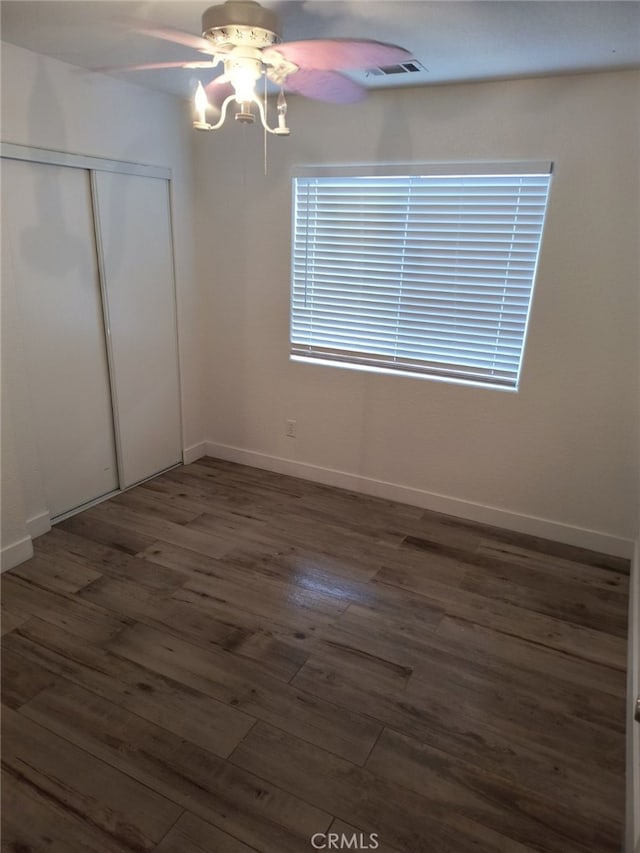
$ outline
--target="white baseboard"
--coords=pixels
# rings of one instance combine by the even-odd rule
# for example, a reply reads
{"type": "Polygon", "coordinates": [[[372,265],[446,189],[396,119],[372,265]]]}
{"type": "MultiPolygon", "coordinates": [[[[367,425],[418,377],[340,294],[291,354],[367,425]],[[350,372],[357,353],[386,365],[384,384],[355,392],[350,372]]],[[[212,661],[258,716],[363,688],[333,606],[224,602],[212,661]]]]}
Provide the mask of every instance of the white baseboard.
{"type": "Polygon", "coordinates": [[[632,853],[640,848],[640,724],[634,721],[633,714],[636,697],[640,694],[640,540],[637,540],[631,568],[628,641],[629,645],[627,679],[627,728],[626,811],[625,852],[632,853]]]}
{"type": "Polygon", "coordinates": [[[206,455],[207,442],[201,442],[184,449],[183,450],[183,464],[189,464],[206,455]]]}
{"type": "Polygon", "coordinates": [[[49,513],[45,511],[31,518],[26,520],[26,527],[28,535],[15,542],[10,545],[3,547],[0,552],[0,572],[5,572],[33,557],[34,551],[32,541],[35,538],[47,532],[51,529],[51,525],[49,513]]]}
{"type": "Polygon", "coordinates": [[[51,529],[51,519],[48,511],[45,511],[31,518],[27,519],[26,524],[27,530],[31,538],[34,539],[50,531],[51,529]]]}
{"type": "Polygon", "coordinates": [[[520,514],[499,508],[475,503],[342,471],[327,468],[219,443],[205,441],[206,455],[301,478],[407,504],[477,522],[625,558],[632,558],[634,545],[633,541],[602,532],[568,525],[539,517],[520,514]]]}
{"type": "Polygon", "coordinates": [[[33,556],[33,548],[32,541],[30,536],[26,536],[16,542],[1,549],[0,556],[0,572],[8,571],[23,562],[29,559],[33,556]]]}

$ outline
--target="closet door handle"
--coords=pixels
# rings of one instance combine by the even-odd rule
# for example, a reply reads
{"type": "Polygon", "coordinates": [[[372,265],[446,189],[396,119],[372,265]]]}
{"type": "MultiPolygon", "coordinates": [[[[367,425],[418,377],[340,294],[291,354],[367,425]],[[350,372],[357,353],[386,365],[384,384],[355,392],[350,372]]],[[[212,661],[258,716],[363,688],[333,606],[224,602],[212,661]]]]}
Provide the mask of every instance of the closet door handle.
{"type": "Polygon", "coordinates": [[[639,695],[636,699],[634,711],[634,718],[636,722],[640,723],[640,697],[639,695]]]}

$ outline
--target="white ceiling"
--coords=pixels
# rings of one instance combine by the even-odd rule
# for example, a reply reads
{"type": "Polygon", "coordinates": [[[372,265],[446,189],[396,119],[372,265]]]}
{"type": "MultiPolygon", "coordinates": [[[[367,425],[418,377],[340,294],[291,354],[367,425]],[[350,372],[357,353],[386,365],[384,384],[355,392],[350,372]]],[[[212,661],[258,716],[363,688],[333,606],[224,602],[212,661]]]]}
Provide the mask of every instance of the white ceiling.
{"type": "MultiPolygon", "coordinates": [[[[360,37],[398,44],[408,49],[428,69],[419,73],[388,77],[357,75],[366,86],[433,84],[636,67],[640,67],[640,1],[595,0],[530,0],[476,0],[472,2],[416,0],[297,0],[293,2],[263,2],[278,12],[284,41],[323,37],[360,37]]],[[[126,26],[126,20],[134,18],[200,35],[200,15],[211,2],[160,0],[145,2],[86,0],[1,0],[1,39],[84,68],[203,58],[196,51],[143,35],[126,26]]],[[[195,72],[181,69],[131,72],[119,76],[144,86],[183,95],[192,94],[195,72]]]]}

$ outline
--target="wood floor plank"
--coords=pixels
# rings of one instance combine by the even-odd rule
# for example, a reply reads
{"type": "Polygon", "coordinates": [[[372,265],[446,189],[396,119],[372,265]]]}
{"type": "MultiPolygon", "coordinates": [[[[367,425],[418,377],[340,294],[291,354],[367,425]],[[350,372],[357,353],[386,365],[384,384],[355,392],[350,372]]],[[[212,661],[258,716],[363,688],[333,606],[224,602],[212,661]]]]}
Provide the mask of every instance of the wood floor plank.
{"type": "Polygon", "coordinates": [[[406,536],[405,532],[399,530],[400,525],[390,524],[390,516],[393,516],[393,511],[382,512],[380,506],[375,499],[367,500],[353,493],[347,493],[342,501],[336,501],[333,494],[320,499],[316,497],[311,498],[303,497],[297,504],[298,519],[302,517],[312,517],[318,525],[331,530],[336,529],[353,537],[365,537],[367,541],[381,542],[397,548],[406,536]]]}
{"type": "MultiPolygon", "coordinates": [[[[623,670],[570,655],[557,653],[550,647],[532,642],[527,639],[470,621],[444,616],[436,628],[436,643],[441,639],[446,641],[446,647],[471,660],[509,664],[510,671],[519,670],[528,678],[532,674],[546,678],[550,688],[556,681],[571,685],[581,693],[583,710],[591,706],[591,698],[605,692],[616,700],[617,712],[610,715],[613,721],[620,712],[620,701],[626,694],[626,675],[623,670]]],[[[579,717],[581,711],[578,705],[574,705],[571,712],[579,717]]]]}
{"type": "Polygon", "coordinates": [[[13,651],[12,644],[15,640],[15,635],[8,638],[3,644],[1,662],[2,704],[13,709],[17,709],[43,689],[53,684],[56,679],[56,675],[35,661],[28,660],[13,651]]]}
{"type": "MultiPolygon", "coordinates": [[[[233,653],[262,665],[277,678],[287,682],[291,680],[308,658],[310,651],[303,646],[308,638],[308,645],[313,645],[313,633],[307,634],[303,631],[291,629],[285,629],[282,633],[277,625],[268,625],[261,629],[254,628],[247,638],[241,641],[233,650],[233,653]]],[[[308,630],[312,633],[314,629],[312,625],[308,630]]]]}
{"type": "Polygon", "coordinates": [[[628,570],[618,571],[555,556],[538,551],[531,551],[521,546],[481,539],[476,551],[477,556],[485,569],[494,568],[497,572],[503,571],[506,565],[509,569],[509,576],[518,582],[538,588],[546,588],[550,582],[554,584],[558,581],[573,584],[577,594],[583,589],[597,589],[609,592],[616,591],[623,595],[627,595],[629,583],[628,570]]]}
{"type": "Polygon", "coordinates": [[[514,545],[521,545],[525,542],[525,547],[529,550],[545,554],[549,557],[570,560],[588,566],[597,567],[628,575],[630,570],[630,560],[626,558],[605,554],[581,547],[532,536],[524,536],[514,531],[503,530],[498,528],[492,528],[487,538],[502,544],[514,545]]]}
{"type": "MultiPolygon", "coordinates": [[[[103,545],[127,555],[133,556],[142,551],[154,542],[156,537],[144,534],[139,531],[95,516],[90,517],[85,511],[56,524],[51,533],[61,531],[74,534],[90,542],[94,542],[103,545]]],[[[48,536],[38,540],[38,544],[44,544],[43,540],[52,538],[48,536]]]]}
{"type": "Polygon", "coordinates": [[[403,690],[391,691],[388,686],[372,680],[365,686],[361,680],[356,682],[350,671],[341,671],[334,662],[328,663],[312,656],[292,681],[292,685],[349,709],[367,708],[368,714],[388,727],[403,733],[452,756],[466,760],[480,768],[518,784],[525,780],[527,789],[544,795],[552,784],[555,791],[579,811],[589,800],[596,809],[608,809],[607,814],[619,814],[621,775],[599,770],[597,778],[585,768],[597,766],[586,757],[579,761],[564,754],[560,762],[557,754],[542,749],[532,736],[526,736],[516,727],[498,723],[478,707],[472,716],[464,709],[455,709],[432,696],[410,699],[403,690]]]}
{"type": "Polygon", "coordinates": [[[297,484],[286,483],[283,487],[274,477],[260,479],[260,474],[240,476],[236,473],[226,473],[198,462],[169,472],[164,476],[168,480],[207,492],[218,509],[222,508],[259,515],[265,510],[269,518],[280,509],[286,509],[296,502],[298,498],[305,491],[297,484]]]}
{"type": "MultiPolygon", "coordinates": [[[[475,551],[486,534],[484,526],[459,518],[441,513],[423,510],[418,518],[410,524],[405,524],[403,528],[407,537],[414,537],[419,540],[424,540],[446,546],[455,547],[471,552],[475,551]]],[[[402,550],[411,550],[406,548],[402,550]]]]}
{"type": "MultiPolygon", "coordinates": [[[[598,567],[628,574],[630,564],[628,559],[604,554],[583,548],[487,525],[482,523],[441,515],[437,513],[425,513],[425,515],[438,520],[440,523],[458,530],[475,531],[482,539],[495,545],[513,545],[554,558],[569,560],[589,566],[598,567]]],[[[431,550],[434,540],[421,541],[421,537],[409,537],[405,541],[409,547],[431,550]]]]}
{"type": "Polygon", "coordinates": [[[307,694],[289,685],[278,682],[264,674],[256,664],[236,658],[217,650],[205,650],[186,642],[143,626],[135,626],[114,639],[108,646],[110,650],[151,670],[181,682],[246,713],[251,716],[268,722],[356,762],[363,763],[381,730],[379,724],[360,713],[339,708],[316,695],[307,694]]]}
{"type": "Polygon", "coordinates": [[[288,612],[299,614],[309,613],[319,620],[333,622],[346,608],[348,603],[340,598],[315,589],[309,589],[304,586],[261,577],[252,577],[244,573],[234,572],[233,566],[226,567],[222,566],[217,575],[207,577],[203,576],[187,580],[182,589],[173,596],[177,600],[184,600],[184,593],[188,591],[196,594],[196,598],[216,600],[243,608],[249,611],[272,619],[285,618],[288,612]]]}
{"type": "Polygon", "coordinates": [[[259,542],[269,539],[268,522],[266,518],[256,517],[253,513],[219,510],[215,512],[208,510],[198,515],[189,525],[189,529],[200,530],[212,535],[226,539],[254,539],[259,542]]]}
{"type": "MultiPolygon", "coordinates": [[[[264,663],[274,674],[288,681],[304,663],[315,643],[315,634],[327,622],[323,614],[296,608],[278,608],[277,620],[249,610],[243,593],[245,578],[255,587],[265,582],[281,582],[274,589],[283,590],[282,583],[288,583],[289,596],[292,590],[293,579],[290,571],[271,568],[271,558],[252,558],[244,551],[245,563],[229,555],[218,560],[159,541],[140,556],[151,563],[178,569],[197,581],[203,579],[215,582],[217,578],[228,577],[235,581],[236,603],[232,603],[213,583],[215,595],[200,594],[192,589],[184,589],[172,595],[172,601],[193,606],[215,622],[222,621],[226,627],[231,623],[238,628],[238,635],[232,642],[220,645],[241,656],[264,663]]],[[[349,587],[350,593],[362,595],[363,585],[333,575],[329,580],[323,572],[322,579],[310,569],[307,582],[300,584],[304,588],[342,599],[346,596],[345,585],[349,587]],[[354,584],[359,588],[357,593],[350,589],[354,584]]],[[[185,636],[194,634],[183,631],[185,636]]]]}
{"type": "Polygon", "coordinates": [[[461,584],[463,588],[485,594],[483,583],[487,586],[489,596],[512,602],[532,610],[558,616],[567,621],[606,631],[610,622],[618,635],[626,630],[626,621],[619,618],[624,611],[622,599],[628,593],[628,575],[586,564],[582,564],[521,547],[482,540],[473,548],[420,538],[406,537],[402,552],[422,556],[422,566],[428,565],[430,577],[435,580],[434,568],[447,565],[462,573],[461,584]]]}
{"type": "Polygon", "coordinates": [[[30,614],[26,611],[20,612],[16,612],[9,610],[3,606],[0,618],[0,637],[12,631],[30,618],[30,614]]]}
{"type": "MultiPolygon", "coordinates": [[[[445,850],[455,853],[467,853],[471,848],[477,851],[492,851],[505,848],[506,839],[497,833],[458,814],[454,818],[455,824],[450,822],[452,816],[432,802],[347,761],[262,723],[258,723],[232,755],[231,762],[273,782],[286,790],[296,790],[305,798],[346,821],[352,820],[367,832],[376,832],[387,843],[409,853],[424,851],[445,850]]],[[[532,849],[514,842],[510,850],[522,852],[532,849]]]]}
{"type": "Polygon", "coordinates": [[[401,587],[373,582],[369,584],[369,594],[351,603],[338,621],[340,625],[347,626],[354,632],[365,631],[375,634],[381,632],[396,639],[403,637],[413,637],[417,639],[423,639],[438,627],[445,613],[443,605],[432,600],[428,601],[423,597],[408,593],[401,587]]]}
{"type": "Polygon", "coordinates": [[[460,585],[462,589],[502,602],[600,632],[623,638],[627,636],[627,619],[624,609],[624,597],[620,593],[602,589],[592,590],[588,589],[576,590],[575,584],[558,578],[548,581],[545,586],[536,588],[530,583],[519,583],[514,577],[515,573],[506,567],[500,572],[488,572],[485,568],[466,571],[460,585]]]}
{"type": "Polygon", "coordinates": [[[259,848],[249,847],[240,841],[198,817],[185,811],[175,825],[155,849],[155,853],[215,853],[254,853],[259,848]]]}
{"type": "Polygon", "coordinates": [[[313,660],[321,660],[329,665],[335,664],[344,672],[350,672],[355,682],[367,684],[373,680],[382,685],[386,684],[392,689],[405,689],[413,673],[413,667],[395,661],[391,655],[387,656],[371,649],[371,643],[357,638],[334,639],[332,630],[325,640],[320,638],[313,653],[313,660]]]}
{"type": "Polygon", "coordinates": [[[276,539],[248,539],[243,537],[232,541],[230,549],[220,557],[213,557],[170,543],[158,540],[138,556],[153,563],[180,571],[192,576],[204,575],[208,576],[218,561],[223,561],[225,565],[253,571],[279,554],[283,547],[282,542],[276,539]]]}
{"type": "Polygon", "coordinates": [[[28,782],[17,779],[7,772],[2,772],[2,851],[8,853],[68,853],[78,851],[85,853],[131,853],[132,849],[139,853],[145,848],[126,846],[118,843],[81,816],[71,815],[67,809],[35,790],[28,782]]]}
{"type": "Polygon", "coordinates": [[[376,831],[382,853],[610,853],[623,833],[626,711],[626,644],[629,561],[264,470],[206,457],[157,477],[60,523],[34,542],[34,557],[2,576],[3,700],[9,716],[2,853],[115,853],[151,850],[168,853],[303,853],[316,832],[365,840],[376,831]]]}
{"type": "Polygon", "coordinates": [[[622,670],[626,668],[626,642],[624,638],[571,623],[458,588],[454,589],[429,578],[428,572],[383,568],[376,576],[373,582],[385,583],[415,592],[433,605],[442,609],[449,615],[524,638],[556,650],[571,654],[584,659],[622,670]]]}
{"type": "Polygon", "coordinates": [[[95,760],[86,752],[18,713],[5,709],[2,716],[3,753],[2,764],[4,772],[40,795],[42,799],[55,804],[57,808],[74,816],[80,815],[90,825],[101,830],[107,837],[129,849],[150,850],[161,840],[181,814],[182,808],[107,764],[95,760]]]}
{"type": "Polygon", "coordinates": [[[506,688],[504,682],[473,671],[471,668],[453,665],[449,661],[432,661],[424,666],[419,675],[412,674],[405,692],[407,701],[422,706],[436,702],[445,714],[448,710],[453,720],[459,714],[511,730],[523,742],[530,742],[532,747],[551,756],[571,757],[579,764],[586,754],[603,770],[620,776],[624,775],[625,753],[620,747],[620,726],[623,722],[621,714],[612,726],[599,725],[568,715],[562,710],[557,710],[534,692],[522,687],[518,691],[506,688]]]}
{"type": "MultiPolygon", "coordinates": [[[[212,496],[216,492],[206,484],[202,488],[198,483],[194,485],[184,476],[179,480],[164,476],[146,481],[140,485],[139,490],[152,495],[158,500],[196,511],[203,512],[211,512],[216,505],[212,501],[212,496]]],[[[188,469],[178,468],[173,470],[178,474],[188,469]]]]}
{"type": "MultiPolygon", "coordinates": [[[[63,559],[67,562],[91,568],[106,576],[125,579],[151,589],[164,590],[175,590],[187,580],[185,574],[177,569],[169,567],[150,567],[143,558],[144,550],[135,557],[121,550],[55,527],[47,536],[37,540],[36,549],[37,553],[44,552],[53,556],[58,560],[63,559]]],[[[155,546],[154,541],[149,547],[155,546]]]]}
{"type": "Polygon", "coordinates": [[[242,583],[261,584],[284,583],[295,588],[323,594],[345,602],[352,602],[369,598],[375,591],[369,587],[368,582],[378,570],[378,566],[353,560],[347,562],[316,552],[291,546],[283,547],[282,542],[277,540],[265,549],[252,549],[250,543],[242,539],[242,543],[217,560],[167,543],[157,542],[140,555],[146,560],[186,573],[193,579],[218,577],[221,571],[228,578],[233,578],[242,583]]]}
{"type": "Polygon", "coordinates": [[[21,713],[101,760],[107,763],[246,844],[266,853],[298,853],[311,834],[329,827],[331,816],[295,795],[284,791],[266,780],[225,761],[158,726],[154,725],[75,685],[61,680],[54,687],[42,692],[21,709],[21,713]]]}
{"type": "MultiPolygon", "coordinates": [[[[251,584],[264,583],[286,584],[329,594],[339,598],[349,597],[346,592],[353,587],[354,595],[360,596],[364,587],[360,581],[369,581],[376,569],[369,569],[353,579],[347,578],[339,571],[340,561],[334,561],[335,573],[318,566],[318,558],[323,559],[322,555],[301,553],[291,546],[283,547],[282,541],[275,541],[267,547],[253,550],[250,543],[243,539],[240,543],[221,558],[214,558],[167,543],[158,542],[140,554],[143,558],[158,565],[174,569],[187,574],[191,580],[217,578],[223,571],[224,577],[251,584]]],[[[350,566],[344,569],[349,572],[350,566]]],[[[355,571],[360,572],[360,566],[355,571]]]]}
{"type": "Polygon", "coordinates": [[[228,539],[197,530],[163,519],[159,516],[152,516],[124,506],[118,506],[110,502],[106,502],[84,512],[86,517],[93,520],[110,522],[138,533],[142,533],[147,539],[147,544],[151,541],[160,540],[179,545],[210,556],[219,557],[224,555],[233,546],[228,539]]]}
{"type": "MultiPolygon", "coordinates": [[[[377,527],[373,527],[363,532],[355,527],[351,529],[343,514],[340,524],[327,517],[321,525],[315,520],[312,513],[296,512],[297,501],[290,501],[286,512],[272,512],[278,505],[270,505],[271,517],[268,531],[256,524],[244,526],[244,534],[250,536],[275,535],[286,536],[294,544],[304,547],[310,547],[322,551],[326,550],[327,538],[331,541],[332,547],[340,549],[341,553],[357,555],[365,553],[374,554],[378,547],[385,544],[390,548],[398,547],[404,535],[396,531],[386,532],[377,527]]],[[[261,484],[262,488],[255,483],[254,474],[249,486],[252,496],[259,496],[261,491],[272,500],[275,494],[275,500],[280,503],[285,500],[289,490],[293,489],[296,496],[315,491],[327,495],[335,494],[333,490],[314,484],[305,483],[295,484],[293,478],[269,475],[261,484]]],[[[205,514],[193,522],[190,527],[203,527],[212,531],[223,532],[220,526],[220,518],[215,515],[205,514]]],[[[216,490],[224,489],[224,479],[216,468],[198,476],[216,480],[216,490]]],[[[234,482],[239,482],[242,490],[242,479],[235,475],[234,482]]]]}
{"type": "MultiPolygon", "coordinates": [[[[246,609],[250,605],[241,597],[234,602],[230,601],[230,597],[223,598],[224,590],[213,587],[212,594],[186,587],[174,593],[168,606],[177,611],[187,609],[190,614],[197,614],[204,624],[209,626],[218,624],[227,630],[227,637],[217,645],[233,654],[260,663],[267,672],[284,681],[289,681],[296,673],[306,660],[315,642],[316,633],[325,623],[326,619],[308,608],[302,609],[272,611],[270,617],[264,616],[264,606],[246,609]],[[233,628],[233,632],[229,637],[229,628],[233,628]]],[[[181,630],[180,635],[200,642],[199,632],[181,630]]]]}
{"type": "MultiPolygon", "coordinates": [[[[349,561],[330,553],[324,553],[298,546],[287,545],[279,548],[276,554],[256,567],[257,571],[286,579],[292,579],[304,585],[310,585],[320,589],[333,590],[335,594],[351,599],[361,596],[361,584],[366,583],[374,576],[379,567],[376,562],[363,556],[350,556],[349,561]]],[[[228,557],[234,560],[235,552],[230,551],[228,557]]]]}
{"type": "Polygon", "coordinates": [[[82,565],[64,558],[63,556],[49,557],[38,554],[33,559],[16,567],[12,573],[13,577],[21,578],[31,584],[53,592],[74,593],[101,577],[101,573],[90,566],[82,565]]]}
{"type": "MultiPolygon", "coordinates": [[[[446,670],[446,683],[457,674],[464,680],[467,673],[489,688],[499,690],[508,685],[507,693],[537,710],[543,717],[549,712],[549,722],[557,715],[590,723],[608,732],[624,733],[626,725],[623,697],[625,693],[625,674],[621,671],[595,665],[567,655],[560,656],[549,649],[475,625],[445,617],[437,623],[434,630],[414,628],[378,617],[370,611],[358,612],[348,609],[329,631],[319,633],[311,651],[317,659],[332,660],[343,669],[350,664],[354,683],[393,678],[397,688],[399,677],[407,677],[409,683],[418,680],[429,684],[434,676],[433,664],[446,670]],[[368,665],[358,666],[357,650],[370,656],[368,665]],[[385,661],[398,667],[398,672],[386,670],[385,661]],[[349,650],[357,653],[349,660],[349,650]],[[345,655],[340,655],[340,647],[344,647],[345,655]]],[[[468,699],[480,702],[481,696],[470,690],[468,699]]]]}
{"type": "MultiPolygon", "coordinates": [[[[188,525],[189,530],[198,531],[230,541],[234,537],[236,542],[241,538],[245,548],[250,543],[253,551],[275,555],[284,541],[295,548],[323,553],[336,552],[344,560],[365,560],[371,565],[377,561],[379,548],[386,547],[391,553],[398,545],[387,545],[381,540],[370,540],[365,535],[343,529],[336,525],[320,525],[315,521],[289,511],[274,512],[272,507],[269,520],[258,520],[235,513],[228,515],[205,513],[188,525]]],[[[227,551],[226,556],[233,552],[227,551]]]]}
{"type": "Polygon", "coordinates": [[[286,682],[294,675],[309,655],[300,644],[313,636],[317,625],[308,612],[284,611],[280,615],[284,625],[230,605],[220,597],[206,597],[195,592],[183,591],[178,598],[158,596],[132,582],[107,577],[81,591],[83,598],[115,613],[119,613],[172,636],[184,638],[207,649],[215,646],[232,654],[234,658],[255,660],[260,663],[265,673],[286,682]]]}
{"type": "Polygon", "coordinates": [[[567,715],[538,700],[535,694],[523,690],[512,692],[490,680],[486,681],[470,672],[448,667],[434,667],[429,680],[411,680],[405,693],[407,702],[419,709],[437,707],[442,718],[448,716],[453,723],[467,719],[484,730],[501,732],[506,740],[554,765],[563,758],[566,766],[580,775],[585,756],[600,768],[600,772],[610,780],[612,791],[616,790],[615,781],[624,776],[625,756],[621,743],[619,731],[567,715]],[[446,678],[446,687],[439,680],[446,678]]]}
{"type": "Polygon", "coordinates": [[[368,611],[361,613],[349,608],[336,624],[326,631],[320,631],[310,653],[316,659],[325,661],[329,665],[333,662],[343,670],[349,669],[356,684],[362,682],[366,686],[373,680],[380,684],[385,683],[392,688],[405,687],[417,667],[422,667],[424,650],[429,649],[442,614],[434,613],[432,626],[426,619],[424,629],[419,629],[413,625],[404,626],[394,619],[381,617],[368,611]]]}
{"type": "Polygon", "coordinates": [[[130,624],[130,620],[74,596],[59,592],[48,591],[33,585],[12,574],[6,574],[2,578],[2,598],[10,609],[16,608],[21,612],[28,613],[60,626],[82,638],[96,642],[105,641],[130,624]]]}
{"type": "Polygon", "coordinates": [[[132,489],[115,496],[111,501],[111,505],[127,507],[150,517],[158,517],[179,525],[184,525],[196,519],[204,510],[200,507],[186,506],[163,500],[151,492],[140,489],[132,489]]]}
{"type": "Polygon", "coordinates": [[[307,516],[300,512],[290,511],[280,514],[270,525],[271,535],[277,534],[286,541],[298,546],[315,550],[321,553],[337,553],[345,560],[366,558],[372,562],[379,562],[381,553],[394,553],[399,547],[402,541],[402,536],[394,536],[391,542],[378,528],[371,536],[335,523],[319,523],[313,515],[307,516]]]}
{"type": "MultiPolygon", "coordinates": [[[[85,687],[102,697],[153,723],[166,728],[183,738],[222,757],[227,757],[253,725],[255,719],[236,708],[226,705],[176,681],[165,677],[86,642],[80,647],[76,638],[56,626],[34,619],[24,625],[9,638],[5,651],[21,660],[15,664],[17,668],[39,667],[40,672],[63,677],[75,684],[85,687]]],[[[32,696],[40,691],[32,690],[32,696]]]]}
{"type": "Polygon", "coordinates": [[[452,815],[459,814],[470,817],[516,841],[555,853],[568,853],[575,850],[587,853],[597,850],[601,853],[619,853],[620,827],[623,816],[621,811],[613,821],[591,811],[584,821],[576,823],[574,812],[565,808],[554,799],[552,789],[546,796],[532,794],[522,787],[485,772],[462,760],[453,758],[405,735],[385,729],[369,758],[366,767],[376,774],[414,791],[452,815]]]}
{"type": "MultiPolygon", "coordinates": [[[[488,695],[504,695],[504,705],[508,706],[512,699],[527,706],[521,720],[533,713],[544,729],[552,728],[554,719],[573,720],[590,724],[585,730],[597,738],[601,729],[607,738],[610,733],[620,735],[625,729],[626,721],[619,698],[601,688],[592,673],[589,688],[579,686],[579,681],[584,672],[583,661],[566,655],[564,670],[566,677],[549,669],[546,650],[503,635],[492,633],[495,646],[488,644],[484,653],[474,652],[470,646],[452,641],[437,633],[431,640],[420,660],[414,662],[411,683],[432,683],[439,668],[446,670],[447,678],[457,685],[465,685],[468,691],[478,690],[478,704],[483,704],[488,695]],[[509,646],[517,648],[520,654],[515,662],[509,656],[509,646]]],[[[619,671],[601,668],[602,672],[615,674],[619,683],[624,679],[619,671]]],[[[532,720],[532,732],[537,729],[532,720]]],[[[620,744],[616,741],[616,751],[620,744]]]]}

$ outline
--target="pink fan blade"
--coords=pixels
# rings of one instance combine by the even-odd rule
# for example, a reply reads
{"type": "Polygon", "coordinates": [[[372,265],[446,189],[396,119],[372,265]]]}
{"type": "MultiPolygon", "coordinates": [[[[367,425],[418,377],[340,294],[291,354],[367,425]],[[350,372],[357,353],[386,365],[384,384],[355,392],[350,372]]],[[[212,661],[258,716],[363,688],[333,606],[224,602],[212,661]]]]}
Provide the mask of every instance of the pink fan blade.
{"type": "Polygon", "coordinates": [[[171,62],[149,63],[136,65],[112,67],[93,68],[92,71],[103,73],[123,72],[143,70],[170,68],[203,69],[213,67],[211,61],[189,62],[191,61],[180,62],[171,62]]]}
{"type": "Polygon", "coordinates": [[[283,84],[286,91],[299,94],[312,99],[332,103],[354,103],[365,98],[367,94],[367,90],[357,83],[337,72],[333,71],[302,69],[288,76],[283,84]]]}
{"type": "Polygon", "coordinates": [[[363,70],[405,62],[411,58],[411,54],[403,48],[375,41],[339,39],[321,39],[284,43],[264,50],[263,55],[266,61],[270,61],[270,57],[277,59],[274,53],[278,53],[302,69],[317,70],[363,70]]]}
{"type": "Polygon", "coordinates": [[[169,28],[160,27],[146,24],[144,21],[128,19],[124,24],[130,29],[149,36],[183,45],[207,54],[214,54],[216,51],[211,43],[202,37],[169,28]]]}

